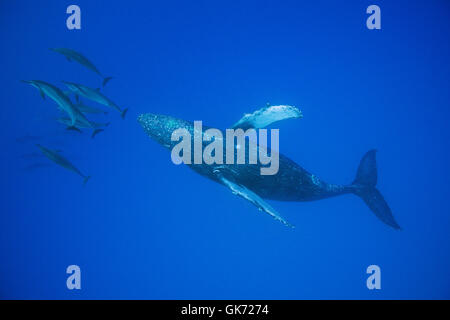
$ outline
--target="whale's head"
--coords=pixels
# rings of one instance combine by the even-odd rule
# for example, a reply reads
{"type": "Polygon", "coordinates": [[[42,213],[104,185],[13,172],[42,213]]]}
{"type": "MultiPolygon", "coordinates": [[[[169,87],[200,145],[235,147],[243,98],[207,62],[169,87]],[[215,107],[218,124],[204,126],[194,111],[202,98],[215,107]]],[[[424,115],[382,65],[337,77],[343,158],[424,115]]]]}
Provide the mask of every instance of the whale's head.
{"type": "Polygon", "coordinates": [[[148,113],[146,114],[141,114],[138,118],[138,122],[143,128],[147,135],[155,140],[162,145],[168,148],[172,148],[175,144],[179,143],[176,141],[172,141],[171,138],[174,131],[178,129],[186,129],[190,132],[194,131],[193,130],[193,123],[191,122],[165,115],[161,115],[148,113]]]}

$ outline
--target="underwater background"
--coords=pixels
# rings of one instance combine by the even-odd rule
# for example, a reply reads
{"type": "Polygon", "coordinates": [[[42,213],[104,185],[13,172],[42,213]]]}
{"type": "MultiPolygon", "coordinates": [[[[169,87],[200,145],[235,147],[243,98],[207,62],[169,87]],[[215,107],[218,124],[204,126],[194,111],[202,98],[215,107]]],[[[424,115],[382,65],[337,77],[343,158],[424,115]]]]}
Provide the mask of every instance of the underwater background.
{"type": "Polygon", "coordinates": [[[104,1],[1,1],[0,6],[1,63],[0,82],[1,203],[0,212],[0,299],[446,299],[450,298],[450,201],[449,182],[450,48],[450,5],[448,1],[104,1]],[[136,121],[138,114],[149,112],[165,114],[188,120],[202,120],[205,126],[229,128],[244,115],[263,107],[266,103],[294,105],[301,109],[305,118],[276,123],[270,127],[280,128],[280,152],[329,183],[347,184],[353,181],[361,157],[370,149],[377,148],[378,186],[403,230],[397,231],[379,221],[361,199],[351,194],[314,202],[268,202],[296,228],[288,229],[222,186],[195,173],[186,166],[173,165],[169,152],[148,137],[136,121]],[[124,121],[112,108],[107,115],[88,116],[92,120],[112,123],[92,140],[87,129],[82,134],[67,130],[54,120],[59,114],[55,103],[19,80],[42,79],[63,88],[62,80],[82,83],[95,88],[101,86],[100,76],[48,49],[61,46],[84,53],[105,75],[114,77],[102,91],[118,105],[130,109],[124,121]],[[36,143],[59,150],[85,174],[93,176],[83,188],[82,178],[38,155],[36,143]],[[66,8],[73,3],[81,7],[81,30],[66,29],[66,8]],[[366,8],[373,3],[381,8],[381,30],[366,29],[366,8]],[[81,267],[81,290],[66,289],[66,267],[73,264],[81,267]],[[381,267],[381,290],[368,290],[366,268],[373,264],[381,267]]]}

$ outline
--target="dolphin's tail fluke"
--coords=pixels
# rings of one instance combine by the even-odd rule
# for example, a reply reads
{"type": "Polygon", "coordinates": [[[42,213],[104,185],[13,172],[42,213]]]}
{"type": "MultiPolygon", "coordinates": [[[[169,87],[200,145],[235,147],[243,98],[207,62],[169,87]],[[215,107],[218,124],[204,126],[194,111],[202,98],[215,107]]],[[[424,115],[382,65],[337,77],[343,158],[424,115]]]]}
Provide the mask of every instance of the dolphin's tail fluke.
{"type": "Polygon", "coordinates": [[[95,129],[92,134],[91,137],[92,139],[99,133],[104,131],[104,129],[95,129]]]}
{"type": "Polygon", "coordinates": [[[356,177],[352,184],[352,192],[362,198],[363,200],[371,210],[381,221],[395,229],[400,229],[400,227],[395,220],[387,203],[380,192],[376,189],[377,179],[376,150],[370,150],[365,154],[360,162],[356,176],[356,177]]]}
{"type": "Polygon", "coordinates": [[[112,78],[113,80],[113,77],[105,77],[103,80],[102,86],[104,87],[112,78]]]}
{"type": "Polygon", "coordinates": [[[83,186],[86,185],[86,184],[91,177],[92,176],[86,176],[85,178],[84,176],[83,185],[83,186]]]}
{"type": "Polygon", "coordinates": [[[78,128],[76,126],[70,125],[71,126],[67,126],[66,129],[66,130],[73,131],[78,131],[76,132],[82,133],[82,131],[78,128]]]}
{"type": "Polygon", "coordinates": [[[125,119],[125,116],[128,111],[128,108],[125,108],[121,113],[122,120],[123,119],[125,119]]]}

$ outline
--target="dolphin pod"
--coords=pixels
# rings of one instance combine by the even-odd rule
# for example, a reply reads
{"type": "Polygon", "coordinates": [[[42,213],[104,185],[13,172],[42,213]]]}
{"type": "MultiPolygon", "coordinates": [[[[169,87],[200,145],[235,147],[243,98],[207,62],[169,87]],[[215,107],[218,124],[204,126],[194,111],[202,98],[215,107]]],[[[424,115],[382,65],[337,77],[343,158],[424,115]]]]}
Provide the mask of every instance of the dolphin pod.
{"type": "MultiPolygon", "coordinates": [[[[67,130],[72,130],[81,132],[81,129],[93,129],[91,137],[92,139],[99,133],[103,131],[109,124],[109,122],[105,123],[94,122],[89,120],[86,115],[101,114],[107,114],[107,112],[98,108],[88,106],[78,100],[80,95],[96,102],[116,109],[120,112],[123,119],[128,109],[121,110],[113,101],[98,91],[79,84],[64,82],[70,90],[64,91],[52,84],[48,82],[40,80],[21,80],[21,81],[34,87],[39,91],[44,100],[47,96],[56,103],[59,110],[67,114],[67,116],[57,117],[56,121],[65,125],[67,130]],[[71,97],[71,93],[75,93],[76,103],[72,102],[71,97]]],[[[65,56],[68,61],[74,61],[87,68],[99,75],[103,78],[103,86],[105,86],[112,77],[105,77],[92,62],[83,55],[75,50],[64,48],[53,48],[49,49],[65,56]]],[[[37,145],[43,154],[49,159],[63,167],[77,173],[84,178],[84,185],[90,177],[84,175],[65,158],[60,155],[58,151],[47,148],[41,145],[37,145]]],[[[22,137],[15,140],[19,143],[40,140],[33,137],[22,137]]]]}
{"type": "MultiPolygon", "coordinates": [[[[371,149],[363,157],[358,168],[356,176],[353,182],[347,185],[337,185],[324,182],[315,175],[310,173],[284,155],[279,154],[279,171],[273,175],[260,175],[261,164],[251,164],[247,162],[243,164],[225,164],[225,153],[220,164],[216,162],[210,164],[189,162],[188,166],[196,172],[226,187],[234,194],[246,199],[262,211],[288,226],[292,226],[273,209],[264,199],[283,201],[309,201],[318,200],[349,193],[354,194],[362,199],[379,220],[395,229],[401,229],[392,214],[391,210],[376,186],[377,180],[376,151],[371,149]]],[[[194,130],[195,123],[165,115],[149,114],[141,114],[138,119],[146,134],[168,149],[172,149],[179,142],[171,140],[174,130],[183,129],[195,137],[194,130]]],[[[297,108],[290,106],[268,106],[251,114],[247,114],[232,127],[244,130],[245,128],[261,129],[276,121],[294,118],[301,118],[302,114],[297,108]]],[[[202,138],[201,143],[203,148],[207,147],[211,140],[202,138]]],[[[205,130],[202,129],[201,136],[205,137],[205,130]]],[[[190,142],[191,146],[195,142],[194,138],[190,142]]],[[[245,148],[250,148],[246,143],[245,148]]],[[[256,148],[262,148],[258,144],[256,148]]]]}

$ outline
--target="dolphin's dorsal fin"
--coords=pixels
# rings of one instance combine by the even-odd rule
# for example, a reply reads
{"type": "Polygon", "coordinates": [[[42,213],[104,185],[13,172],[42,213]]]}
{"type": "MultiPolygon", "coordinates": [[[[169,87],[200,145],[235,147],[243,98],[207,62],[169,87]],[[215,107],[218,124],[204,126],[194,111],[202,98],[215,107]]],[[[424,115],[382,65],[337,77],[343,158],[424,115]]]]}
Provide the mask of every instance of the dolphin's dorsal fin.
{"type": "Polygon", "coordinates": [[[267,126],[275,122],[287,119],[296,118],[302,118],[303,116],[300,110],[294,106],[284,105],[271,106],[268,103],[267,106],[254,112],[251,114],[245,114],[235,125],[234,123],[233,129],[240,128],[244,130],[251,128],[259,129],[267,126]]]}
{"type": "Polygon", "coordinates": [[[43,99],[45,100],[45,95],[44,91],[40,88],[39,87],[39,91],[42,98],[43,99]]]}
{"type": "Polygon", "coordinates": [[[237,195],[249,201],[253,204],[260,210],[265,212],[271,216],[276,220],[279,221],[285,225],[294,228],[294,226],[289,223],[285,220],[268,204],[260,197],[252,191],[241,185],[234,183],[227,179],[221,174],[218,169],[215,173],[225,186],[227,186],[232,192],[232,193],[237,195]]]}

